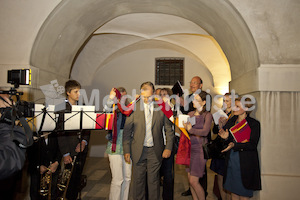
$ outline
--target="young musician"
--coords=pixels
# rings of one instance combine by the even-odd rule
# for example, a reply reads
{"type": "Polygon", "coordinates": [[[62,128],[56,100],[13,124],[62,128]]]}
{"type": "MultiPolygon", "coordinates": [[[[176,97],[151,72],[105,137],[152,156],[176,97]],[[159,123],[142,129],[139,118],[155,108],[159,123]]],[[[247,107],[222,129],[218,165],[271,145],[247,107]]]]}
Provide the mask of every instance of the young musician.
{"type": "MultiPolygon", "coordinates": [[[[57,185],[56,187],[59,170],[59,164],[62,157],[58,146],[57,135],[54,133],[44,133],[44,135],[37,140],[28,150],[27,153],[29,161],[29,170],[31,177],[30,190],[30,194],[31,200],[35,200],[42,199],[42,194],[46,195],[47,199],[49,194],[53,200],[57,198],[57,185]],[[51,184],[51,193],[46,191],[41,193],[41,177],[45,176],[46,173],[50,174],[52,179],[51,184]]],[[[49,189],[50,185],[45,187],[49,189]]]]}
{"type": "MultiPolygon", "coordinates": [[[[88,131],[82,131],[82,140],[81,142],[78,136],[78,131],[63,131],[58,134],[58,142],[60,150],[63,156],[63,161],[65,165],[73,163],[74,156],[76,156],[76,160],[71,178],[69,185],[67,189],[67,194],[66,196],[68,200],[76,200],[78,195],[81,177],[87,154],[88,149],[89,133],[88,131]]],[[[74,80],[70,80],[65,83],[66,101],[66,106],[67,110],[71,110],[72,106],[77,104],[78,99],[79,100],[81,84],[74,80]]]]}

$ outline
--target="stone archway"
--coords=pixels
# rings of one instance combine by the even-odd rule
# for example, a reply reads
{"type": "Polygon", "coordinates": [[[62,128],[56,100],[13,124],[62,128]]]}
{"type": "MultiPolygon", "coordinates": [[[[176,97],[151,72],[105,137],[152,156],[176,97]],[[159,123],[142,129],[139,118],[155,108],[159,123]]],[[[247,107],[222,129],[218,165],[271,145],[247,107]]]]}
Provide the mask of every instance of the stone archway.
{"type": "Polygon", "coordinates": [[[236,79],[244,73],[251,71],[259,66],[259,62],[257,50],[254,40],[247,26],[242,18],[229,1],[225,0],[214,1],[206,0],[191,0],[188,4],[184,1],[178,0],[168,0],[152,2],[141,0],[128,1],[122,0],[112,0],[103,4],[103,1],[92,0],[88,1],[74,0],[67,0],[61,2],[52,12],[44,23],[39,32],[32,49],[30,63],[32,66],[49,71],[55,74],[65,74],[69,76],[73,61],[79,49],[83,46],[93,32],[108,21],[122,15],[130,13],[163,13],[181,17],[189,20],[200,26],[216,39],[223,50],[230,64],[232,79],[236,79]]]}

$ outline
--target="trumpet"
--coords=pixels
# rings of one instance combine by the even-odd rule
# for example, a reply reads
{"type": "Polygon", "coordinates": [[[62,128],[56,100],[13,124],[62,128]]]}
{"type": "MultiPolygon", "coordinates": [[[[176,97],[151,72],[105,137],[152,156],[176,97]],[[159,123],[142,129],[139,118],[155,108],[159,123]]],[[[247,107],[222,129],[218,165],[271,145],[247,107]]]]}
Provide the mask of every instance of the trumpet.
{"type": "Polygon", "coordinates": [[[51,170],[48,167],[47,169],[48,171],[41,175],[40,185],[40,189],[39,191],[40,195],[44,197],[48,196],[48,200],[51,200],[51,191],[52,177],[52,173],[49,173],[47,172],[51,170]]]}
{"type": "Polygon", "coordinates": [[[69,184],[73,171],[76,159],[76,156],[74,156],[74,158],[71,164],[72,165],[71,169],[66,169],[64,166],[64,169],[60,175],[60,176],[57,186],[60,191],[63,192],[63,195],[57,199],[60,200],[67,200],[66,197],[66,193],[68,189],[69,184]]]}

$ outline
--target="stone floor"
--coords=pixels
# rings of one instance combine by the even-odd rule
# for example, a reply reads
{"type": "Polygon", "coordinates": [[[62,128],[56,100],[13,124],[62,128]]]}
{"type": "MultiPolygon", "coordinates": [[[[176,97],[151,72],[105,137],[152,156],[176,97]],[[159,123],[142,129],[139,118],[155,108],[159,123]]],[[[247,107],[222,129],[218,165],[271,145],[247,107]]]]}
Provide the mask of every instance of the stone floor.
{"type": "MultiPolygon", "coordinates": [[[[86,187],[83,190],[81,196],[83,200],[108,200],[111,179],[111,175],[108,158],[104,157],[88,157],[85,165],[83,174],[87,175],[88,179],[86,187]]],[[[187,178],[187,174],[184,166],[175,164],[175,173],[174,196],[174,200],[192,200],[192,196],[184,197],[180,194],[189,187],[187,178]]],[[[18,187],[18,191],[14,200],[30,200],[29,193],[29,187],[30,181],[29,177],[27,178],[21,179],[22,187],[18,187]]],[[[213,185],[214,173],[208,167],[208,195],[207,200],[217,200],[212,191],[213,185]]],[[[210,167],[210,159],[206,165],[210,167]]],[[[2,200],[1,195],[0,193],[0,200],[2,200]]],[[[23,174],[26,174],[25,169],[23,174]]],[[[133,200],[130,197],[129,200],[133,200]]],[[[161,191],[162,193],[162,186],[161,191]]]]}
{"type": "MultiPolygon", "coordinates": [[[[89,157],[87,160],[84,171],[88,178],[87,186],[83,189],[82,194],[82,200],[104,200],[108,199],[111,177],[111,173],[109,167],[109,163],[108,158],[103,158],[89,157]]],[[[187,175],[185,171],[185,167],[180,165],[175,164],[175,174],[174,197],[175,200],[189,200],[193,198],[190,196],[184,197],[180,194],[188,188],[188,184],[187,175]]],[[[212,190],[213,186],[213,182],[214,174],[211,170],[208,169],[208,195],[207,200],[213,200],[217,199],[213,194],[212,190]]],[[[208,167],[211,163],[207,163],[208,167]]]]}

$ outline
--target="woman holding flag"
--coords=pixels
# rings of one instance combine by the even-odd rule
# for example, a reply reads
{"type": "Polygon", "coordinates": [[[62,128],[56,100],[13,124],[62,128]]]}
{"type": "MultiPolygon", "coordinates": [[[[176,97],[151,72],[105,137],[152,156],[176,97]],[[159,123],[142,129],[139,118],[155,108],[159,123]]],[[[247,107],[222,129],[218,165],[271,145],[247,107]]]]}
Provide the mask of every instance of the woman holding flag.
{"type": "Polygon", "coordinates": [[[188,178],[190,183],[192,196],[194,200],[205,200],[205,192],[203,188],[199,182],[199,178],[203,177],[205,173],[206,161],[204,157],[202,146],[203,144],[207,143],[207,136],[210,131],[212,123],[212,114],[210,113],[211,99],[210,95],[204,91],[199,94],[194,95],[193,105],[196,110],[188,113],[189,117],[196,119],[191,121],[195,121],[195,124],[193,126],[190,122],[184,123],[184,127],[188,132],[190,136],[191,146],[191,152],[190,165],[188,169],[188,178]]]}
{"type": "Polygon", "coordinates": [[[114,127],[113,134],[109,134],[109,140],[107,146],[106,153],[108,154],[112,176],[109,198],[111,200],[127,200],[128,198],[131,179],[131,172],[132,164],[125,162],[123,155],[123,130],[125,122],[126,116],[118,109],[114,110],[115,108],[115,104],[120,101],[121,97],[127,94],[125,89],[122,87],[117,88],[113,88],[110,92],[109,98],[106,105],[106,110],[113,108],[114,113],[116,116],[116,120],[113,121],[118,123],[114,127]]]}
{"type": "Polygon", "coordinates": [[[260,136],[260,123],[248,115],[251,113],[250,109],[255,105],[248,103],[253,101],[249,98],[242,98],[240,97],[235,100],[235,106],[232,111],[234,115],[219,132],[219,134],[229,146],[221,152],[227,152],[226,157],[226,171],[224,177],[224,188],[231,192],[232,200],[244,199],[248,199],[253,196],[253,190],[261,190],[261,182],[259,162],[257,147],[260,136]]]}

